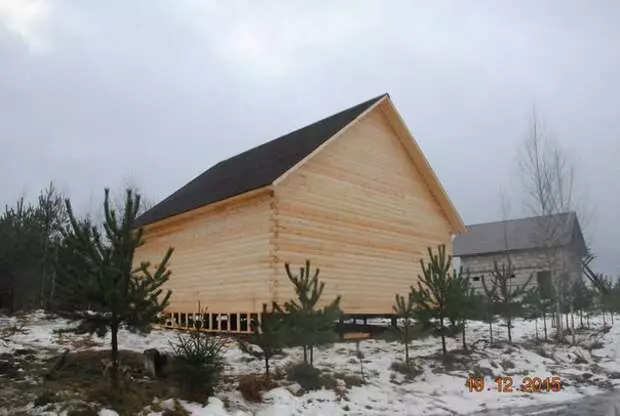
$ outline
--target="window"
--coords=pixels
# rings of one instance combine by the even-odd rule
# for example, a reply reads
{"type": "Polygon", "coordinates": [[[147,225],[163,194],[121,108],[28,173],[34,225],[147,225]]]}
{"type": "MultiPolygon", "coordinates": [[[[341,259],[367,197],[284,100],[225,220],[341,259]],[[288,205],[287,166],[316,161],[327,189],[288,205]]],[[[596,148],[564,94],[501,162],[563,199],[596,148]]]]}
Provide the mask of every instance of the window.
{"type": "Polygon", "coordinates": [[[553,286],[551,280],[551,275],[549,271],[541,271],[537,273],[537,281],[541,296],[544,299],[548,299],[552,297],[553,293],[553,286]]]}
{"type": "Polygon", "coordinates": [[[481,280],[481,277],[479,276],[474,276],[473,279],[473,281],[477,281],[476,282],[481,280]]]}

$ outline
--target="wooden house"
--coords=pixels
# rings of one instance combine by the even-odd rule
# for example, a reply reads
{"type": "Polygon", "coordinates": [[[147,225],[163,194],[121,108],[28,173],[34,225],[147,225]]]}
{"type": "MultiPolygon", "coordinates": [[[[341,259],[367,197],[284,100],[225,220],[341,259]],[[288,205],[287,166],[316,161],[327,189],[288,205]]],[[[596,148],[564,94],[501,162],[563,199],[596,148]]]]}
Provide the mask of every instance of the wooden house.
{"type": "Polygon", "coordinates": [[[246,321],[250,314],[260,313],[264,303],[287,301],[295,296],[283,265],[288,262],[295,272],[307,259],[320,269],[320,279],[326,283],[323,299],[330,302],[337,294],[342,296],[341,306],[345,314],[370,316],[391,314],[395,293],[405,293],[420,273],[419,260],[427,255],[427,247],[444,244],[451,248],[452,235],[464,231],[465,226],[441,184],[387,94],[362,103],[221,162],[194,179],[138,218],[138,226],[143,227],[146,243],[139,251],[138,260],[159,261],[168,247],[175,249],[170,265],[172,273],[168,286],[173,292],[170,308],[174,325],[189,323],[200,304],[208,308],[211,329],[247,330],[246,321]]]}

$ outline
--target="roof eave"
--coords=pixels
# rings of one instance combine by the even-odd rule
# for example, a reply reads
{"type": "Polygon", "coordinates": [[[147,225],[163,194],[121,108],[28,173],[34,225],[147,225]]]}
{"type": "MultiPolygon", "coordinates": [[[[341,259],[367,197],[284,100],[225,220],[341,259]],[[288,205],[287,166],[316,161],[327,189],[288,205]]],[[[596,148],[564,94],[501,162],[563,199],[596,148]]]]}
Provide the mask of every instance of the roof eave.
{"type": "Polygon", "coordinates": [[[146,233],[146,231],[150,232],[161,227],[166,227],[174,223],[192,218],[205,212],[225,206],[240,203],[260,196],[273,191],[273,185],[268,185],[253,190],[232,196],[228,198],[205,205],[192,209],[178,213],[177,214],[143,224],[135,226],[134,229],[142,228],[146,233]]]}

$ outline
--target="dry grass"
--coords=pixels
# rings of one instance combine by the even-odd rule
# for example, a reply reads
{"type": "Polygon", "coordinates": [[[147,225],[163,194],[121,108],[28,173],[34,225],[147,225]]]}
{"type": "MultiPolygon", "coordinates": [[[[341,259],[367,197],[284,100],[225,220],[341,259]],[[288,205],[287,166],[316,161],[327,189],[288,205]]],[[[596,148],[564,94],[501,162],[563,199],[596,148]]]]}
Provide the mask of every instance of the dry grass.
{"type": "MultiPolygon", "coordinates": [[[[0,407],[16,408],[28,401],[34,401],[37,406],[49,409],[66,410],[68,415],[83,416],[97,414],[97,408],[104,407],[114,409],[121,416],[134,416],[138,414],[156,398],[163,399],[176,396],[178,392],[172,380],[153,380],[146,378],[143,372],[143,358],[141,353],[125,351],[120,351],[121,368],[124,372],[119,391],[112,390],[108,379],[104,377],[102,360],[109,360],[110,351],[81,351],[68,355],[65,364],[47,381],[43,376],[54,363],[56,357],[40,362],[19,361],[20,375],[25,374],[37,383],[25,383],[18,378],[4,377],[0,382],[0,407]],[[5,399],[17,396],[10,391],[19,391],[18,400],[10,402],[5,399]]],[[[167,410],[169,415],[181,415],[178,410],[167,410]]],[[[20,356],[16,354],[13,358],[16,363],[20,356]]],[[[28,357],[27,353],[20,357],[28,357]]]]}
{"type": "Polygon", "coordinates": [[[412,364],[408,364],[402,361],[393,361],[390,367],[392,371],[399,373],[405,376],[409,381],[419,374],[419,372],[412,364]]]}
{"type": "Polygon", "coordinates": [[[263,375],[251,374],[239,376],[238,383],[238,388],[245,400],[253,402],[262,402],[262,393],[276,387],[278,385],[272,380],[263,375]]]}

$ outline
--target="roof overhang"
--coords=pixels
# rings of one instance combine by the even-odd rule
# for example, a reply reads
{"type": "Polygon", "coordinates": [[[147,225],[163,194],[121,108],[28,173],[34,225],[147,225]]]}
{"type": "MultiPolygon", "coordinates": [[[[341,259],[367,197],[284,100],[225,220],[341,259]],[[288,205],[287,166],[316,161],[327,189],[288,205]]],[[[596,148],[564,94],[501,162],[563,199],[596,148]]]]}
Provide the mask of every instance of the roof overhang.
{"type": "Polygon", "coordinates": [[[389,121],[396,134],[400,139],[431,192],[442,209],[451,227],[454,234],[461,234],[467,231],[466,226],[457,210],[424,154],[393,103],[389,97],[386,97],[378,103],[385,116],[389,121]]]}
{"type": "Polygon", "coordinates": [[[385,94],[382,98],[363,112],[329,139],[322,144],[293,167],[274,181],[272,185],[276,186],[287,178],[306,162],[336,139],[341,136],[354,126],[369,113],[376,109],[380,109],[388,120],[394,131],[404,146],[428,187],[431,193],[436,199],[450,225],[452,233],[459,234],[466,232],[466,227],[460,215],[449,198],[445,189],[434,172],[419,146],[392,102],[388,94],[385,94]]]}
{"type": "Polygon", "coordinates": [[[155,233],[164,232],[169,228],[179,224],[193,219],[199,216],[215,210],[224,208],[246,202],[252,199],[269,194],[273,194],[273,187],[270,185],[233,196],[229,198],[169,217],[134,228],[137,229],[143,228],[143,232],[151,234],[155,233]]]}

